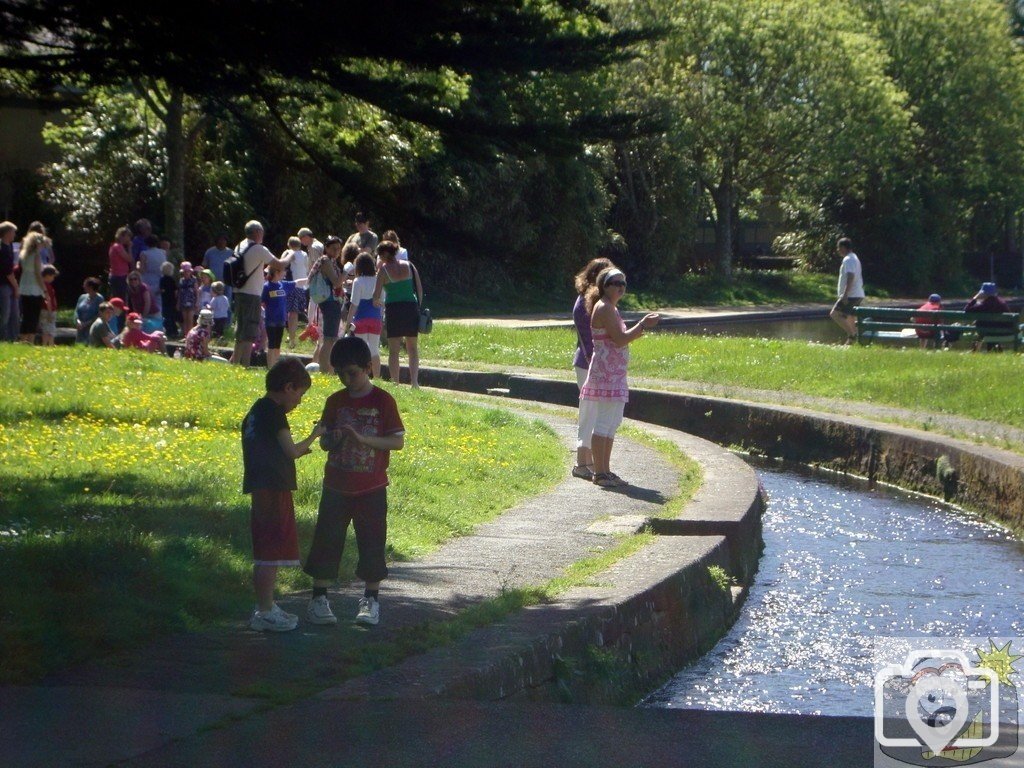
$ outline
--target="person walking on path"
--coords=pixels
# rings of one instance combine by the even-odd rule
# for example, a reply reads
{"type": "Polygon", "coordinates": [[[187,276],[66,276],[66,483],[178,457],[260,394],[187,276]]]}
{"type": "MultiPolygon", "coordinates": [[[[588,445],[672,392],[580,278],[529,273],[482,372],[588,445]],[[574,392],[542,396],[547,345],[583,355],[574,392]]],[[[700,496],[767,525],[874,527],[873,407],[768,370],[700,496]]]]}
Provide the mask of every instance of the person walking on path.
{"type": "Polygon", "coordinates": [[[655,313],[647,314],[628,331],[616,307],[626,291],[626,278],[623,272],[613,266],[600,271],[594,286],[587,293],[587,305],[590,310],[594,349],[586,380],[581,388],[580,401],[580,434],[590,434],[594,463],[593,482],[600,487],[611,488],[629,485],[610,470],[610,460],[615,434],[622,420],[625,404],[628,400],[627,370],[629,357],[628,345],[640,337],[645,329],[657,325],[661,317],[655,313]]]}
{"type": "Polygon", "coordinates": [[[241,425],[243,460],[243,493],[251,494],[251,527],[253,551],[253,581],[257,604],[249,625],[254,631],[288,631],[297,628],[297,616],[283,611],[273,599],[278,567],[299,567],[300,558],[292,492],[297,489],[295,460],[310,453],[312,443],[325,432],[319,421],[308,436],[298,443],[294,442],[286,415],[299,405],[312,383],[300,360],[289,358],[280,361],[267,372],[265,380],[266,394],[253,404],[241,425]]]}
{"type": "MultiPolygon", "coordinates": [[[[590,261],[575,277],[575,287],[578,294],[573,310],[573,319],[577,334],[577,344],[574,359],[574,367],[578,388],[582,390],[588,371],[594,348],[589,314],[586,303],[586,294],[594,285],[598,275],[604,270],[614,266],[608,258],[597,258],[590,261]]],[[[573,476],[592,481],[594,473],[593,456],[591,446],[593,433],[585,435],[579,430],[577,440],[577,461],[571,472],[573,476]]]]}
{"type": "Polygon", "coordinates": [[[245,237],[234,250],[242,257],[244,274],[248,276],[243,286],[235,290],[235,305],[236,331],[234,348],[231,360],[233,364],[249,367],[253,342],[260,336],[261,300],[264,282],[263,267],[272,264],[286,266],[263,245],[264,231],[263,225],[258,220],[251,220],[245,224],[245,237]]]}
{"type": "Polygon", "coordinates": [[[837,251],[842,259],[837,290],[838,298],[828,316],[846,332],[848,344],[856,340],[856,319],[854,308],[860,304],[865,297],[861,263],[858,256],[853,252],[852,241],[844,236],[837,241],[837,251]]]}
{"type": "Polygon", "coordinates": [[[386,290],[384,324],[388,342],[389,358],[389,379],[397,384],[401,381],[399,355],[403,340],[407,351],[411,387],[418,388],[419,353],[418,349],[419,309],[422,304],[423,290],[418,271],[411,261],[398,262],[396,258],[398,246],[391,241],[384,241],[376,249],[381,260],[374,292],[374,306],[381,307],[381,294],[386,290]]]}
{"type": "Polygon", "coordinates": [[[319,444],[328,452],[322,492],[312,544],[304,569],[314,580],[313,596],[307,608],[307,619],[313,624],[332,625],[338,623],[327,597],[327,589],[337,579],[349,523],[354,527],[358,556],[356,576],[366,583],[355,622],[375,626],[380,620],[379,586],[388,575],[386,555],[388,465],[391,451],[403,450],[405,430],[395,400],[391,395],[373,384],[370,378],[370,350],[364,341],[353,336],[338,340],[332,351],[331,363],[344,388],[327,398],[320,422],[326,432],[319,444]]]}

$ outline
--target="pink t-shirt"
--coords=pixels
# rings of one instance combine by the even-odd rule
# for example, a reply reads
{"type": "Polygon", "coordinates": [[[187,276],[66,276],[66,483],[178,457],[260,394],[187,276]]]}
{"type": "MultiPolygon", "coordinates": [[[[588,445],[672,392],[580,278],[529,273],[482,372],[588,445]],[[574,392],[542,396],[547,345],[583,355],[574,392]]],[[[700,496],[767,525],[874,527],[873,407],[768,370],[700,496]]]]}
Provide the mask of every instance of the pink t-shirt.
{"type": "Polygon", "coordinates": [[[125,334],[122,340],[122,346],[126,348],[136,348],[147,351],[153,352],[158,351],[159,346],[162,336],[157,334],[149,334],[137,328],[131,328],[125,334]]]}
{"type": "Polygon", "coordinates": [[[109,262],[109,277],[127,277],[131,268],[131,260],[129,255],[123,246],[119,243],[115,242],[110,248],[108,252],[109,262]]]}

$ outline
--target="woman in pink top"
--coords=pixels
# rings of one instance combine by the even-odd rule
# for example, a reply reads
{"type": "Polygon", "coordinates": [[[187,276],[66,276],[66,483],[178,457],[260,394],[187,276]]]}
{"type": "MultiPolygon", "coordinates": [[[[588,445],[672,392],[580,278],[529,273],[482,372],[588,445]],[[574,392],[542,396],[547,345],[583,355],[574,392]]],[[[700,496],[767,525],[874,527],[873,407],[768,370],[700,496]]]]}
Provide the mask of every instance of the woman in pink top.
{"type": "Polygon", "coordinates": [[[594,348],[586,380],[581,388],[579,421],[581,434],[592,432],[592,449],[594,464],[594,483],[602,487],[619,487],[628,484],[610,471],[610,459],[615,433],[623,418],[624,407],[628,399],[627,369],[629,357],[628,345],[641,336],[645,329],[657,325],[660,319],[658,314],[647,314],[628,331],[617,309],[617,304],[625,294],[626,280],[624,273],[615,267],[604,269],[598,276],[595,284],[588,292],[585,300],[590,313],[594,348]]]}
{"type": "Polygon", "coordinates": [[[109,264],[109,282],[112,296],[127,300],[128,291],[127,276],[131,271],[132,263],[130,252],[132,233],[128,227],[120,227],[115,234],[115,240],[110,247],[108,252],[109,264]]]}

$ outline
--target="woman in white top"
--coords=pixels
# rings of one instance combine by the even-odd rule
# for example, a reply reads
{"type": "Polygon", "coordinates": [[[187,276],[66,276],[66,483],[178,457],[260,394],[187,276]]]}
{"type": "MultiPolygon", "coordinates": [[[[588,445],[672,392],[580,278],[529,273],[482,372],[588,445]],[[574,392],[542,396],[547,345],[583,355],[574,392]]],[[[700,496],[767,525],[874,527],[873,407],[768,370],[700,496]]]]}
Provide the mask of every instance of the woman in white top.
{"type": "Polygon", "coordinates": [[[21,298],[21,319],[19,336],[22,342],[33,343],[39,326],[39,321],[44,299],[44,286],[41,269],[43,265],[41,252],[47,240],[46,236],[37,232],[30,232],[23,241],[19,256],[21,267],[21,276],[19,280],[19,290],[21,298]]]}
{"type": "Polygon", "coordinates": [[[141,275],[142,281],[149,289],[153,306],[151,311],[155,314],[161,314],[161,303],[160,280],[162,276],[162,266],[167,260],[167,252],[158,246],[161,239],[154,235],[146,237],[146,249],[139,254],[138,269],[141,275]]]}

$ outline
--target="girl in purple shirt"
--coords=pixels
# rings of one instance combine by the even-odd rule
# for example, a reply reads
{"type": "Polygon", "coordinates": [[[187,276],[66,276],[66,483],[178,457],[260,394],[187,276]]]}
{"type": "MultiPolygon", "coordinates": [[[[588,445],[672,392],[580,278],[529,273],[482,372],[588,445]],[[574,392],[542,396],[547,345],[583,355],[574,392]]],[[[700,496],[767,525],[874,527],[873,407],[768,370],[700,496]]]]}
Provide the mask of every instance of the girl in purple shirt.
{"type": "MultiPolygon", "coordinates": [[[[597,276],[604,270],[614,266],[608,258],[597,258],[590,261],[575,277],[575,284],[578,294],[573,310],[573,318],[577,334],[577,344],[574,360],[574,366],[578,387],[581,389],[586,378],[593,353],[593,343],[590,316],[585,303],[585,294],[595,283],[597,276]]],[[[576,466],[572,468],[572,475],[589,481],[593,479],[594,470],[591,446],[592,430],[587,435],[578,429],[576,466]]]]}

